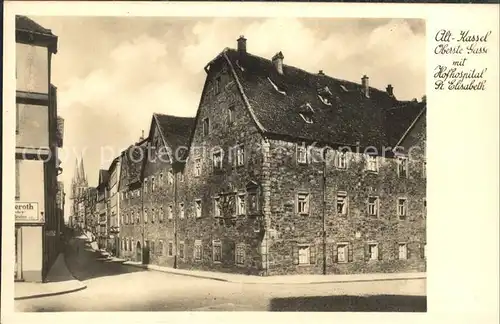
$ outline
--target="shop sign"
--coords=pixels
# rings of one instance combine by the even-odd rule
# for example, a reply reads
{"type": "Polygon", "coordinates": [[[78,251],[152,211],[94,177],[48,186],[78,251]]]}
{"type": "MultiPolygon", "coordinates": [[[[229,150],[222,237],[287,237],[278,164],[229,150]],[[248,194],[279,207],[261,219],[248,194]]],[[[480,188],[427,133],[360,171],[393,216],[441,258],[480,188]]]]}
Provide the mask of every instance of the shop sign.
{"type": "Polygon", "coordinates": [[[39,222],[44,220],[42,219],[41,219],[37,202],[16,202],[15,205],[15,218],[16,222],[39,222]]]}

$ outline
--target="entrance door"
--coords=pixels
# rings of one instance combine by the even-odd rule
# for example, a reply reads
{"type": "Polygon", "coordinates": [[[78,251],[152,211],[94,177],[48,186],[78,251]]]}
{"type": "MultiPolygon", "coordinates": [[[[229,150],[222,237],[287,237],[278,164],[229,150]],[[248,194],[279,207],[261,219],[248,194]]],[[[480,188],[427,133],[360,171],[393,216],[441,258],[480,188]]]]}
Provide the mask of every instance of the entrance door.
{"type": "Polygon", "coordinates": [[[21,228],[16,226],[15,231],[15,275],[14,279],[17,280],[22,280],[22,236],[21,228]]]}
{"type": "Polygon", "coordinates": [[[136,247],[136,262],[142,262],[142,248],[140,243],[138,240],[136,247]]]}

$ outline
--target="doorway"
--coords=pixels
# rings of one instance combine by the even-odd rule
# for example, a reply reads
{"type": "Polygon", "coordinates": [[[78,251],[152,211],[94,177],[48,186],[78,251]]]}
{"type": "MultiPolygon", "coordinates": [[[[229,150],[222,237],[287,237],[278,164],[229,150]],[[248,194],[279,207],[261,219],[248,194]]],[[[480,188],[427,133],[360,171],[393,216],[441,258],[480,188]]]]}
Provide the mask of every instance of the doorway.
{"type": "Polygon", "coordinates": [[[136,245],[136,262],[142,262],[142,248],[140,242],[138,241],[136,245]]]}

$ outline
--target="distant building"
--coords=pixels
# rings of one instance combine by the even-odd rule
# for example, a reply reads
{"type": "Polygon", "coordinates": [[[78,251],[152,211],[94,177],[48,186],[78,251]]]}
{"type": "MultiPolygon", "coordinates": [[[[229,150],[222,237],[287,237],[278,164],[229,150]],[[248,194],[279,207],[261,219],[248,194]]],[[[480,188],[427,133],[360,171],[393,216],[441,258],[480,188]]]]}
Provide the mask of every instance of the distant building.
{"type": "Polygon", "coordinates": [[[104,249],[107,248],[108,230],[108,195],[109,195],[108,191],[109,171],[100,169],[99,172],[97,191],[97,205],[96,209],[98,220],[99,227],[98,228],[98,243],[99,247],[104,249]]]}
{"type": "Polygon", "coordinates": [[[119,187],[119,182],[121,167],[121,157],[119,156],[113,160],[108,170],[109,179],[107,187],[108,194],[106,198],[107,206],[107,224],[108,230],[107,243],[107,247],[115,256],[119,250],[120,240],[119,242],[120,224],[120,202],[118,189],[119,187]]]}
{"type": "Polygon", "coordinates": [[[50,267],[56,259],[60,249],[59,244],[60,207],[57,203],[57,196],[60,195],[57,177],[62,170],[57,156],[58,148],[62,146],[62,131],[63,121],[57,117],[57,88],[51,84],[51,56],[57,52],[57,37],[50,31],[25,16],[16,16],[16,135],[15,174],[16,178],[15,209],[15,279],[36,282],[43,281],[50,267]]]}
{"type": "Polygon", "coordinates": [[[84,167],[83,156],[80,161],[76,160],[75,165],[75,173],[72,180],[70,197],[71,203],[71,209],[70,214],[72,217],[72,227],[77,230],[83,231],[86,227],[85,220],[85,207],[86,193],[89,187],[87,178],[84,167]]]}

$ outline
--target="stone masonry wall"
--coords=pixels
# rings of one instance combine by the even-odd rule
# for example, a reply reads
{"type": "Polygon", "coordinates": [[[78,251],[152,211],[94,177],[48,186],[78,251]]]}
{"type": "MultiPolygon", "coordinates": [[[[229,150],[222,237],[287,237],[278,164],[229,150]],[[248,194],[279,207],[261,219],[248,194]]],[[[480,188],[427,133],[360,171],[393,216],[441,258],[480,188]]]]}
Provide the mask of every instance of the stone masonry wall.
{"type": "MultiPolygon", "coordinates": [[[[211,67],[200,108],[193,140],[191,154],[185,168],[185,179],[188,179],[179,191],[179,202],[184,202],[185,214],[184,219],[178,219],[178,244],[184,242],[184,258],[179,258],[178,267],[185,269],[200,269],[251,274],[259,274],[262,267],[262,261],[260,253],[260,244],[262,240],[262,233],[259,229],[259,215],[241,215],[225,220],[214,217],[214,197],[224,193],[243,194],[248,183],[253,181],[260,186],[262,157],[260,147],[261,137],[250,116],[238,91],[237,83],[224,63],[221,68],[215,65],[211,67]],[[243,166],[237,167],[233,166],[232,149],[237,144],[245,144],[245,162],[243,166]],[[224,153],[222,171],[217,171],[212,168],[212,148],[221,147],[224,153]],[[220,240],[222,247],[222,262],[213,262],[213,240],[220,240]],[[244,244],[245,256],[243,264],[235,265],[235,244],[244,244]],[[194,260],[194,240],[202,240],[202,260],[198,261],[194,260]],[[195,199],[200,199],[202,204],[202,213],[200,219],[195,216],[195,199]],[[195,176],[196,155],[202,160],[201,176],[195,176]],[[208,135],[203,135],[203,120],[209,117],[210,131],[208,135]],[[220,76],[220,94],[215,91],[215,79],[220,76]],[[232,106],[233,123],[229,122],[228,108],[232,106]]],[[[259,206],[262,206],[262,192],[259,188],[259,206]]],[[[227,215],[234,214],[225,207],[222,213],[227,215]]]]}
{"type": "Polygon", "coordinates": [[[277,140],[271,140],[269,156],[271,175],[270,195],[271,199],[270,229],[275,232],[275,237],[269,244],[269,274],[312,273],[323,273],[323,255],[326,255],[326,273],[398,272],[425,271],[425,261],[423,254],[425,239],[425,180],[422,173],[422,160],[410,161],[408,178],[398,177],[396,159],[379,157],[379,173],[366,171],[364,157],[360,154],[351,153],[347,169],[338,170],[334,163],[334,150],[327,154],[325,196],[325,241],[322,236],[323,228],[323,179],[322,172],[325,167],[321,162],[312,162],[302,165],[297,163],[296,154],[296,144],[277,140]],[[296,264],[293,253],[298,244],[306,244],[312,247],[310,264],[296,264]],[[309,215],[297,215],[297,193],[306,193],[310,195],[309,215]],[[347,192],[348,210],[347,215],[339,215],[336,211],[337,191],[347,192]],[[347,243],[351,251],[346,263],[338,263],[335,256],[338,243],[347,243]],[[367,215],[368,197],[372,195],[379,197],[379,215],[375,218],[367,215]],[[397,213],[397,203],[399,197],[408,199],[408,212],[405,220],[399,220],[397,213]],[[378,244],[379,256],[376,260],[367,260],[369,242],[378,244]],[[408,260],[398,260],[398,243],[407,243],[408,260]]]}

